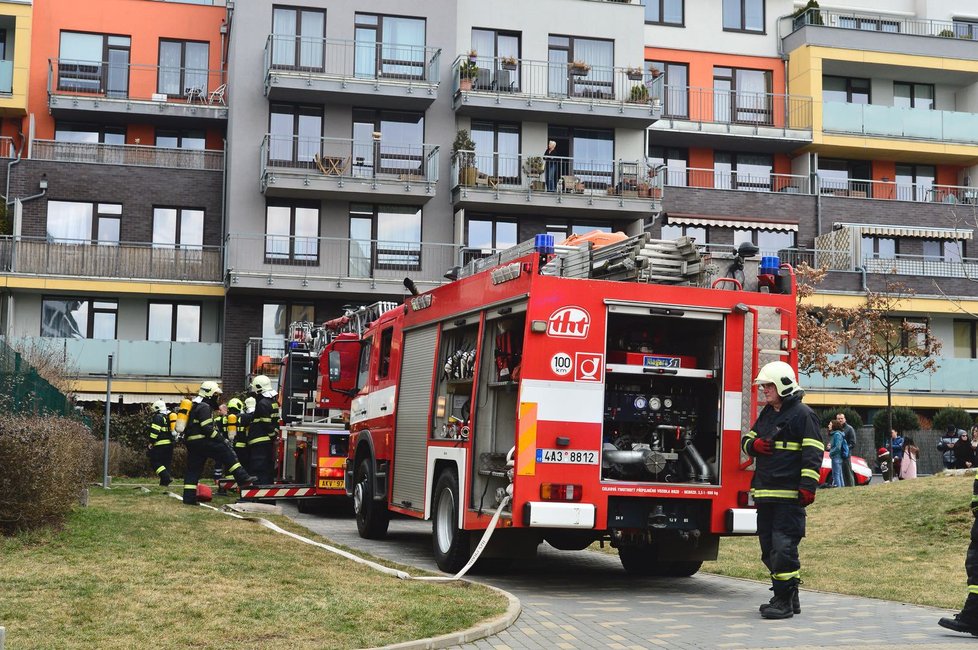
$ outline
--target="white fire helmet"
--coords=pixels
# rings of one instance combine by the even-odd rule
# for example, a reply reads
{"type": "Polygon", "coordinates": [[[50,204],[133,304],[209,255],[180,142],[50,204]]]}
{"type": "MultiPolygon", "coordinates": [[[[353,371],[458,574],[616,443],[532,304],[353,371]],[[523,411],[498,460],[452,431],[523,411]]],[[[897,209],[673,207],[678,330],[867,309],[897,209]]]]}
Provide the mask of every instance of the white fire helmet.
{"type": "Polygon", "coordinates": [[[795,379],[795,373],[789,364],[782,361],[775,361],[764,365],[760,370],[753,384],[766,384],[770,383],[775,385],[779,396],[786,397],[802,389],[795,379]]]}

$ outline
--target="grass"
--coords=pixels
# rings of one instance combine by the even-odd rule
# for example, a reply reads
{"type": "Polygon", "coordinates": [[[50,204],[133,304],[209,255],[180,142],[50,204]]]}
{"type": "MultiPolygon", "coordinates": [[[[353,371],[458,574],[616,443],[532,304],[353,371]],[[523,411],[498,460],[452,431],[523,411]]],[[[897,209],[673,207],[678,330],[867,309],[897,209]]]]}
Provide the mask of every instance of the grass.
{"type": "MultiPolygon", "coordinates": [[[[396,579],[277,534],[254,523],[236,520],[204,508],[187,508],[155,486],[148,494],[117,484],[114,490],[92,489],[89,507],[75,510],[63,532],[41,532],[0,539],[0,615],[10,646],[20,649],[57,647],[106,649],[144,647],[229,648],[340,648],[371,647],[442,634],[465,628],[506,611],[505,599],[481,587],[466,583],[433,584],[396,579]]],[[[317,538],[282,517],[268,517],[281,526],[317,538]]]]}
{"type": "MultiPolygon", "coordinates": [[[[807,534],[800,546],[803,586],[807,588],[952,609],[959,609],[966,597],[965,552],[968,546],[973,518],[969,508],[973,477],[932,476],[914,480],[845,489],[820,490],[815,503],[808,508],[807,534]]],[[[768,581],[769,577],[760,560],[760,552],[756,537],[722,539],[718,561],[704,563],[703,570],[717,574],[768,581]]]]}

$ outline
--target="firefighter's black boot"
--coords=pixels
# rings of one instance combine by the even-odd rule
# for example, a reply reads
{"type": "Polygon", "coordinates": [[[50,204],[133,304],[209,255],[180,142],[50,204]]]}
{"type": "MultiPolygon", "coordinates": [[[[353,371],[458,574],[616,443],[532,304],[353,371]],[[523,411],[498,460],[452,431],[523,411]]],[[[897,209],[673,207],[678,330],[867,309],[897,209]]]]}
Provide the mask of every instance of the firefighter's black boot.
{"type": "Polygon", "coordinates": [[[196,484],[192,485],[184,485],[183,494],[183,503],[186,505],[198,505],[197,493],[196,488],[196,484]]]}
{"type": "Polygon", "coordinates": [[[978,621],[967,618],[963,618],[961,612],[951,617],[943,617],[939,619],[938,624],[942,627],[958,632],[967,633],[978,636],[978,621]]]}
{"type": "Polygon", "coordinates": [[[766,619],[780,619],[791,618],[794,614],[794,609],[793,604],[797,598],[798,582],[797,578],[787,581],[779,581],[774,584],[774,590],[775,594],[770,603],[762,607],[761,612],[762,617],[766,619]]]}
{"type": "MultiPolygon", "coordinates": [[[[799,594],[797,587],[794,591],[791,604],[792,606],[793,614],[800,614],[801,612],[799,594]]],[[[759,610],[762,613],[775,602],[776,596],[772,596],[769,602],[760,605],[759,610]]],[[[773,586],[768,590],[774,591],[773,586]]]]}
{"type": "Polygon", "coordinates": [[[169,485],[172,481],[172,477],[168,470],[164,470],[164,471],[160,473],[160,481],[159,485],[165,487],[169,485]]]}
{"type": "Polygon", "coordinates": [[[234,477],[240,489],[250,488],[258,484],[258,478],[254,476],[250,476],[248,472],[242,467],[238,467],[234,472],[234,477]]]}

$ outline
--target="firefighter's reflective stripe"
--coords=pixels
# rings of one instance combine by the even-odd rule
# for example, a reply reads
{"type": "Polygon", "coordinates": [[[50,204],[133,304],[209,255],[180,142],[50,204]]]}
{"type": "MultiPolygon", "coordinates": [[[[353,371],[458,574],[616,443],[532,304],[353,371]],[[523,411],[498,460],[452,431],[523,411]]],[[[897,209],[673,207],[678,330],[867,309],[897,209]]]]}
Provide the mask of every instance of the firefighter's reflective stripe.
{"type": "Polygon", "coordinates": [[[824,452],[825,448],[823,443],[818,440],[810,438],[804,438],[801,444],[802,447],[809,446],[814,447],[824,452]]]}
{"type": "Polygon", "coordinates": [[[237,462],[225,471],[229,474],[229,475],[234,473],[237,469],[242,467],[241,463],[237,462]]]}
{"type": "Polygon", "coordinates": [[[270,442],[271,438],[268,436],[261,436],[250,440],[246,443],[250,445],[265,442],[270,442]]]}
{"type": "Polygon", "coordinates": [[[213,418],[209,418],[207,419],[199,422],[199,426],[203,427],[212,424],[213,420],[213,418]]]}
{"type": "Polygon", "coordinates": [[[166,467],[162,465],[160,466],[154,470],[156,474],[159,474],[166,470],[166,467]]]}
{"type": "Polygon", "coordinates": [[[184,440],[191,441],[201,439],[205,437],[203,434],[197,434],[195,435],[187,436],[184,440]]]}
{"type": "Polygon", "coordinates": [[[778,441],[774,441],[774,449],[778,450],[797,451],[801,451],[802,445],[798,443],[794,442],[778,441]]]}
{"type": "Polygon", "coordinates": [[[771,575],[772,579],[780,581],[785,581],[801,577],[800,576],[800,571],[796,571],[781,573],[772,573],[771,575]]]}
{"type": "Polygon", "coordinates": [[[162,432],[165,432],[169,429],[165,426],[152,423],[151,422],[150,427],[154,430],[162,432]]]}
{"type": "Polygon", "coordinates": [[[269,417],[257,417],[252,420],[252,422],[259,423],[269,423],[273,422],[273,418],[269,417]]]}
{"type": "Polygon", "coordinates": [[[968,590],[969,594],[978,594],[978,585],[968,585],[968,590]]]}
{"type": "Polygon", "coordinates": [[[173,442],[169,439],[163,439],[159,440],[156,440],[153,445],[154,446],[162,446],[169,445],[173,442]]]}
{"type": "Polygon", "coordinates": [[[797,490],[757,489],[752,489],[751,492],[755,498],[765,498],[788,499],[797,499],[799,494],[797,490]]]}
{"type": "Polygon", "coordinates": [[[801,478],[810,478],[818,481],[820,477],[818,471],[806,468],[801,470],[801,478]]]}
{"type": "Polygon", "coordinates": [[[742,450],[747,454],[749,449],[752,442],[757,437],[757,433],[751,429],[743,438],[742,443],[742,450]]]}
{"type": "Polygon", "coordinates": [[[186,490],[196,490],[196,485],[194,484],[185,484],[183,489],[186,490]]]}

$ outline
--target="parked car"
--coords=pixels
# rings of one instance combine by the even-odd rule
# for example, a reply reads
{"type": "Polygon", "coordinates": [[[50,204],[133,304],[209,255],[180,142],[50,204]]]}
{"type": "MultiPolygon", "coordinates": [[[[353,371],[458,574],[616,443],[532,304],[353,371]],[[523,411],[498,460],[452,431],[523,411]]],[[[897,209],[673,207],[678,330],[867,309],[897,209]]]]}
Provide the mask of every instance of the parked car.
{"type": "MultiPolygon", "coordinates": [[[[873,473],[871,468],[862,457],[854,456],[850,457],[855,482],[856,486],[869,484],[873,473]]],[[[829,484],[832,469],[831,460],[828,452],[826,451],[823,456],[822,466],[821,464],[819,483],[822,486],[829,484]]]]}

